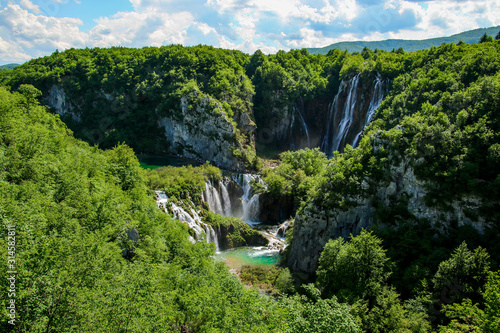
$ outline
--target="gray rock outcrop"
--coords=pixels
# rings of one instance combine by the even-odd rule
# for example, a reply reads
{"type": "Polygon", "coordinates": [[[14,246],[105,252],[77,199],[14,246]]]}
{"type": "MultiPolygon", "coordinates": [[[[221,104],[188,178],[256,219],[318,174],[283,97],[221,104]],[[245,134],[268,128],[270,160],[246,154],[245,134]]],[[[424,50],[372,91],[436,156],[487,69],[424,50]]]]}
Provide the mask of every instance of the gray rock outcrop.
{"type": "MultiPolygon", "coordinates": [[[[242,149],[242,145],[237,139],[237,125],[227,117],[222,108],[216,101],[194,89],[190,94],[181,98],[181,104],[180,113],[174,117],[163,117],[159,119],[159,124],[164,130],[165,135],[170,143],[170,150],[178,154],[188,157],[211,161],[222,166],[240,169],[244,169],[245,165],[244,161],[237,156],[242,149]]],[[[248,131],[252,129],[249,119],[242,116],[240,118],[245,118],[246,130],[248,131]]]]}
{"type": "MultiPolygon", "coordinates": [[[[317,267],[320,254],[328,240],[340,237],[347,238],[351,235],[359,234],[362,229],[376,224],[383,225],[384,221],[377,221],[375,203],[389,207],[404,197],[406,206],[414,221],[423,220],[429,221],[437,233],[446,235],[449,228],[468,225],[474,228],[480,234],[484,234],[490,225],[479,213],[476,219],[471,219],[465,212],[470,211],[479,211],[481,204],[480,199],[470,196],[451,201],[446,209],[428,206],[425,201],[427,190],[428,181],[417,179],[413,167],[406,160],[396,166],[392,166],[390,171],[391,179],[378,185],[374,191],[375,195],[364,198],[360,196],[354,199],[357,205],[352,208],[345,210],[337,209],[325,210],[310,204],[303,213],[296,216],[293,233],[293,239],[288,264],[293,271],[313,272],[317,267]]],[[[367,182],[363,182],[363,186],[369,186],[367,182]]]]}

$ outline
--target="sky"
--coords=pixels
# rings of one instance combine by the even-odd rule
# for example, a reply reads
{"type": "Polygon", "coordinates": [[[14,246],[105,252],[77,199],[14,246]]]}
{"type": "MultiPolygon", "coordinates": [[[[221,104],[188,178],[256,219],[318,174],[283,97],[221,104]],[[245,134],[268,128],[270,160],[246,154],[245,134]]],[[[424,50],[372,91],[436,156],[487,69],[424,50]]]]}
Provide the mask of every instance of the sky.
{"type": "Polygon", "coordinates": [[[70,48],[125,46],[130,47],[158,46],[172,44],[193,45],[204,44],[252,53],[258,49],[267,54],[283,50],[311,47],[323,47],[336,42],[361,40],[369,41],[393,38],[410,39],[422,39],[452,35],[463,31],[500,25],[500,0],[423,0],[211,0],[6,0],[0,0],[0,64],[22,63],[30,59],[52,54],[56,49],[60,51],[70,48]]]}

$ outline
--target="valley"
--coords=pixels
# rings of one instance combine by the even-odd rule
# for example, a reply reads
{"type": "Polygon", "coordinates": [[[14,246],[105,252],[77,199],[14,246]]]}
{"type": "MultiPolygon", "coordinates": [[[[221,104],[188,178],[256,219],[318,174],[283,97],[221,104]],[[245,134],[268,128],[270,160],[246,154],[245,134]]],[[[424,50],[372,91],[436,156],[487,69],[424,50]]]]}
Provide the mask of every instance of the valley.
{"type": "MultiPolygon", "coordinates": [[[[498,306],[500,247],[500,42],[491,38],[476,44],[451,43],[413,52],[364,49],[355,53],[333,49],[325,55],[311,54],[304,49],[265,55],[259,50],[251,54],[201,45],[189,47],[175,45],[137,49],[120,47],[66,50],[0,72],[0,212],[3,226],[15,225],[22,246],[18,247],[19,295],[15,303],[25,311],[17,331],[91,331],[246,332],[416,332],[495,331],[499,326],[500,310],[498,306]],[[258,289],[245,287],[233,273],[258,289]]],[[[2,235],[2,252],[8,247],[2,235]]]]}

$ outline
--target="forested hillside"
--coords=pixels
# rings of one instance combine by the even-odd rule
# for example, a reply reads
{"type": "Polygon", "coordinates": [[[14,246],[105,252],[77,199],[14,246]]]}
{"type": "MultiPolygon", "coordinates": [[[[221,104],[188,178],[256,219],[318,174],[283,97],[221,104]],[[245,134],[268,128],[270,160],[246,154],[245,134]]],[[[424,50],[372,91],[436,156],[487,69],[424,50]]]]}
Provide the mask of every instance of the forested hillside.
{"type": "MultiPolygon", "coordinates": [[[[360,53],[332,50],[326,55],[311,55],[305,50],[282,51],[268,56],[257,50],[253,55],[203,46],[132,49],[123,48],[70,50],[32,61],[0,74],[1,90],[1,203],[3,226],[15,225],[19,263],[17,279],[19,308],[25,312],[18,331],[95,331],[96,324],[100,331],[287,332],[412,332],[499,331],[500,321],[498,264],[500,260],[500,42],[487,39],[478,44],[452,43],[417,52],[364,50],[360,53]],[[198,203],[212,226],[230,223],[233,229],[240,222],[211,213],[202,195],[204,185],[221,180],[220,170],[212,167],[164,169],[146,174],[139,166],[135,153],[143,152],[171,154],[219,165],[227,170],[253,169],[260,171],[262,181],[252,181],[253,193],[260,194],[262,208],[293,214],[294,221],[286,236],[289,242],[282,264],[288,266],[274,281],[282,295],[276,301],[244,288],[224,266],[213,262],[214,248],[204,242],[190,243],[190,230],[155,207],[153,190],[164,190],[176,200],[198,203]]],[[[4,232],[2,250],[7,249],[4,232]]]]}
{"type": "Polygon", "coordinates": [[[360,52],[365,48],[389,51],[396,49],[403,48],[406,52],[428,49],[432,47],[437,47],[444,43],[457,43],[462,41],[468,44],[476,44],[484,34],[486,34],[494,38],[500,30],[500,26],[497,27],[483,28],[462,32],[451,36],[419,40],[391,39],[379,41],[365,41],[343,42],[336,43],[320,48],[308,48],[308,51],[313,54],[326,54],[333,49],[347,50],[350,52],[360,52]]]}
{"type": "Polygon", "coordinates": [[[174,220],[159,210],[146,186],[145,175],[131,149],[122,144],[104,152],[74,138],[66,126],[37,102],[40,92],[32,86],[22,85],[17,94],[0,87],[0,165],[1,253],[3,258],[16,257],[13,266],[1,265],[2,288],[15,293],[9,299],[6,292],[1,293],[2,331],[30,332],[295,332],[305,327],[358,332],[358,327],[347,306],[334,300],[324,301],[297,297],[286,297],[279,303],[243,286],[222,263],[214,263],[214,246],[203,242],[190,243],[187,225],[174,220]]]}

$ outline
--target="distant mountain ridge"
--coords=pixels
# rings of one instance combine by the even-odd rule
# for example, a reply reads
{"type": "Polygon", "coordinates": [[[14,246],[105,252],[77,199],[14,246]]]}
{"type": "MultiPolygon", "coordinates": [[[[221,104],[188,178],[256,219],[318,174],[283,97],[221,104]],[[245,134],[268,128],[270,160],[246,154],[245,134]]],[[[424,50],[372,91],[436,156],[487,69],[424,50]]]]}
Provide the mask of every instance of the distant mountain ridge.
{"type": "Polygon", "coordinates": [[[456,43],[461,40],[468,44],[473,44],[478,42],[481,37],[485,33],[493,37],[493,39],[500,30],[500,26],[485,28],[481,28],[464,32],[447,37],[441,37],[422,40],[413,40],[391,39],[380,41],[365,41],[343,42],[338,42],[322,48],[308,48],[308,51],[313,54],[327,54],[329,50],[334,49],[347,50],[350,52],[361,52],[365,46],[366,47],[373,50],[375,49],[389,51],[402,47],[406,51],[415,51],[430,48],[434,46],[438,46],[444,43],[456,43]]]}
{"type": "Polygon", "coordinates": [[[16,67],[17,66],[19,66],[19,64],[12,63],[10,64],[0,65],[0,70],[10,70],[16,67]]]}

